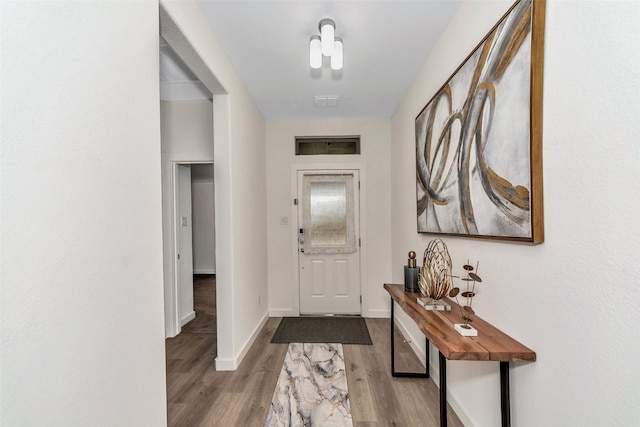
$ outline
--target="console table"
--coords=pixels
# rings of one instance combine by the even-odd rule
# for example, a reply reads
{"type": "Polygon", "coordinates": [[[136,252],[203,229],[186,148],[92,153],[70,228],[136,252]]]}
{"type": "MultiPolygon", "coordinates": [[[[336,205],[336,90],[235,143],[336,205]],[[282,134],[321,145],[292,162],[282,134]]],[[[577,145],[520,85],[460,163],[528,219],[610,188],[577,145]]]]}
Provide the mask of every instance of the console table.
{"type": "Polygon", "coordinates": [[[391,297],[391,370],[393,376],[403,376],[428,377],[429,365],[429,341],[439,350],[440,408],[440,426],[447,427],[446,376],[446,360],[498,361],[500,364],[501,408],[502,427],[511,426],[510,419],[509,362],[536,361],[536,353],[496,328],[474,315],[472,325],[479,332],[477,337],[463,337],[454,330],[454,323],[464,323],[460,315],[459,306],[453,301],[445,299],[446,303],[451,305],[451,311],[427,311],[416,300],[422,294],[405,292],[404,285],[394,284],[383,284],[391,297]],[[394,360],[394,300],[426,336],[427,361],[426,373],[395,373],[394,360]]]}

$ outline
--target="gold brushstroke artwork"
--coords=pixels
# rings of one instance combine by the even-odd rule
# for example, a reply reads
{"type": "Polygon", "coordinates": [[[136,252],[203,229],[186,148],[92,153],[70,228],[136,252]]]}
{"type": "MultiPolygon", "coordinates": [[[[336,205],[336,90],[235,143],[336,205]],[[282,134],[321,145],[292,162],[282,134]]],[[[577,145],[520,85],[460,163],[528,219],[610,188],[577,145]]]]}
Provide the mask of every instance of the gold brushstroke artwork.
{"type": "Polygon", "coordinates": [[[542,86],[542,57],[545,2],[540,0],[519,0],[503,17],[432,98],[415,119],[417,212],[418,232],[511,240],[521,240],[539,243],[543,241],[542,216],[541,118],[542,86]]]}

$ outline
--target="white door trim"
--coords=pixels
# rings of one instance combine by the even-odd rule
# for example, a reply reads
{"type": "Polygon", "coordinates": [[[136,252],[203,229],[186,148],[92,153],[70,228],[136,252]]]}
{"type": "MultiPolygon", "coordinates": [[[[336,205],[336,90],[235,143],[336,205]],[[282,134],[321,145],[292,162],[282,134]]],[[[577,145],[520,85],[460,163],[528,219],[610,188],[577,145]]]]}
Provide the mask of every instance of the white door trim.
{"type": "Polygon", "coordinates": [[[291,204],[291,230],[292,276],[292,316],[300,316],[300,286],[299,269],[298,244],[298,231],[300,227],[298,223],[298,207],[293,203],[293,199],[297,197],[298,188],[297,183],[298,171],[343,170],[358,170],[360,179],[360,237],[361,241],[360,254],[360,290],[362,298],[361,311],[363,314],[368,312],[368,290],[367,257],[366,216],[367,212],[366,207],[366,168],[364,162],[351,162],[337,163],[299,163],[291,165],[291,177],[290,181],[291,185],[290,194],[292,195],[291,204]]]}
{"type": "Polygon", "coordinates": [[[170,186],[171,196],[171,227],[169,247],[170,247],[171,267],[170,291],[166,293],[165,310],[168,310],[168,325],[166,325],[166,338],[174,337],[181,332],[180,303],[180,294],[178,285],[179,281],[178,276],[179,272],[177,256],[179,243],[178,236],[178,231],[176,226],[178,219],[178,192],[177,188],[178,184],[178,169],[179,165],[205,164],[215,164],[211,161],[205,161],[171,160],[171,181],[170,186]]]}

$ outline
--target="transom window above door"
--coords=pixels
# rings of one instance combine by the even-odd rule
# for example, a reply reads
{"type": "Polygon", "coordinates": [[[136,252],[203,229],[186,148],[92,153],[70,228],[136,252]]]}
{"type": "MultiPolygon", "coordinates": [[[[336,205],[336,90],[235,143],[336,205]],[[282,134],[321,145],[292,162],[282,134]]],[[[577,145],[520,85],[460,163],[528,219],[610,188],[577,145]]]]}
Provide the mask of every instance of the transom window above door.
{"type": "Polygon", "coordinates": [[[295,137],[295,155],[360,155],[360,135],[357,136],[337,136],[315,137],[295,137]]]}

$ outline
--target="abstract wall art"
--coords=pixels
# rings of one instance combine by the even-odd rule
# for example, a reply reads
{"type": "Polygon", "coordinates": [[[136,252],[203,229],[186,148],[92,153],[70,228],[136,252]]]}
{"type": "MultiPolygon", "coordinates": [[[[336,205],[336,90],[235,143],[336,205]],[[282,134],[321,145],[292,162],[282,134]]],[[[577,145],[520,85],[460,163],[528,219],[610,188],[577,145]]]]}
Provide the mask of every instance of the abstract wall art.
{"type": "Polygon", "coordinates": [[[418,232],[540,243],[544,241],[542,183],[542,90],[545,0],[519,0],[509,10],[429,101],[415,119],[418,232]]]}

